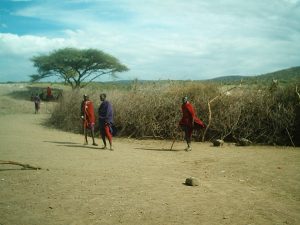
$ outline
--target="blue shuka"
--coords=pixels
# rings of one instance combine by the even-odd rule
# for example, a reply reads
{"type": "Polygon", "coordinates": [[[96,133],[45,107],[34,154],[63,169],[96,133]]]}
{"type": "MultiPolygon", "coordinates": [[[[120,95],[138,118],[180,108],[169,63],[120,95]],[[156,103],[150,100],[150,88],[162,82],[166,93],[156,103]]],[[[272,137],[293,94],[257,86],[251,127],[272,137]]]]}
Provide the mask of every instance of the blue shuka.
{"type": "Polygon", "coordinates": [[[113,111],[112,106],[108,101],[104,100],[101,104],[98,110],[99,122],[100,129],[102,127],[107,123],[110,125],[114,124],[113,123],[113,111]]]}

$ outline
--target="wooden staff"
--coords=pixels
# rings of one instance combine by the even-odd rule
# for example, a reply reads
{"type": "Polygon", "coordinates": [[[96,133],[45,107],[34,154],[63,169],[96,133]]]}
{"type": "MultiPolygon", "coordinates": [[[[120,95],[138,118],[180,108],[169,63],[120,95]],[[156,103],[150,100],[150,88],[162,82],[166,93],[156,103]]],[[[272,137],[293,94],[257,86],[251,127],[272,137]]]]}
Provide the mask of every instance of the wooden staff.
{"type": "Polygon", "coordinates": [[[176,140],[176,135],[173,140],[172,144],[170,148],[171,151],[176,140]]]}
{"type": "Polygon", "coordinates": [[[87,142],[86,135],[86,130],[87,116],[86,117],[87,113],[86,109],[87,107],[85,102],[84,105],[85,103],[84,108],[84,116],[83,129],[84,133],[83,131],[84,137],[84,144],[88,143],[87,142]]]}

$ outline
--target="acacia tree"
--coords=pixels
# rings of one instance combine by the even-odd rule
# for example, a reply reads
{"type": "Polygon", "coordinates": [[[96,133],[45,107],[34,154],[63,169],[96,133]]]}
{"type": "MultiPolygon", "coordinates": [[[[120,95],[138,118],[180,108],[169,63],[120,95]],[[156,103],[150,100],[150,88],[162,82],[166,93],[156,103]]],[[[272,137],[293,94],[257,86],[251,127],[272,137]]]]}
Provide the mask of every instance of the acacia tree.
{"type": "Polygon", "coordinates": [[[128,71],[128,68],[124,65],[120,63],[118,59],[102,51],[94,49],[85,49],[81,50],[73,48],[65,48],[56,50],[51,53],[47,55],[34,56],[31,60],[34,64],[38,71],[39,74],[31,75],[31,81],[38,81],[46,78],[55,76],[59,78],[64,80],[67,84],[71,85],[73,89],[80,88],[85,86],[97,78],[103,75],[107,74],[112,76],[116,76],[115,73],[120,72],[128,71]]]}

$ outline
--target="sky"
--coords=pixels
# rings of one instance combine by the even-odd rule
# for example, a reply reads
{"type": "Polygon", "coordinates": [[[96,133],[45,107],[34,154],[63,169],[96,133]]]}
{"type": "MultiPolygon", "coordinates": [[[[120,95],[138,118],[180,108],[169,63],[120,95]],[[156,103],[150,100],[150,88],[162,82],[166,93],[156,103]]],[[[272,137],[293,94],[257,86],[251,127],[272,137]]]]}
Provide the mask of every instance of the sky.
{"type": "MultiPolygon", "coordinates": [[[[67,47],[73,47],[81,49],[93,48],[101,50],[117,58],[131,70],[127,72],[117,74],[119,80],[137,79],[142,80],[201,80],[230,75],[258,75],[300,65],[300,0],[198,0],[0,0],[0,82],[15,81],[30,81],[29,75],[36,74],[37,70],[30,59],[34,56],[49,54],[55,50],[67,47]]],[[[107,82],[113,79],[106,75],[100,79],[107,82]]]]}

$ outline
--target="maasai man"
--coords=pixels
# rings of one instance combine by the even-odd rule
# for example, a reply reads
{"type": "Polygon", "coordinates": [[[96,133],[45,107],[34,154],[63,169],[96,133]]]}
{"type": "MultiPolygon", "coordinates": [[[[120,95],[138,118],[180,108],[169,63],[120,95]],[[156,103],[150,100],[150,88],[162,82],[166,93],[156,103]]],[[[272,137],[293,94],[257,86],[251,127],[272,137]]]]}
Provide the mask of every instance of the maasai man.
{"type": "Polygon", "coordinates": [[[35,113],[36,115],[39,111],[40,107],[40,102],[41,102],[40,98],[38,94],[36,94],[33,98],[34,103],[35,107],[35,113]]]}
{"type": "Polygon", "coordinates": [[[103,143],[104,144],[103,149],[106,149],[107,147],[106,142],[106,138],[108,139],[110,146],[110,150],[113,150],[112,141],[112,134],[113,116],[113,112],[112,105],[106,99],[106,95],[107,94],[103,93],[101,94],[100,95],[100,99],[101,103],[98,110],[99,121],[99,125],[100,133],[103,143]]]}
{"type": "Polygon", "coordinates": [[[47,97],[46,95],[47,100],[52,100],[53,99],[52,90],[48,85],[47,90],[47,97]]]}
{"type": "Polygon", "coordinates": [[[183,97],[182,100],[182,117],[179,123],[185,133],[185,139],[187,143],[187,148],[184,150],[189,151],[191,151],[192,150],[191,145],[191,141],[192,133],[194,129],[205,128],[205,124],[198,118],[197,119],[196,114],[194,108],[190,102],[189,102],[187,97],[183,97]]]}
{"type": "Polygon", "coordinates": [[[88,143],[86,130],[89,129],[91,132],[92,139],[94,147],[98,145],[95,143],[94,134],[95,120],[94,107],[92,101],[90,101],[88,95],[84,94],[82,103],[81,104],[81,118],[83,121],[83,126],[85,138],[85,140],[84,144],[87,145],[88,143]]]}

